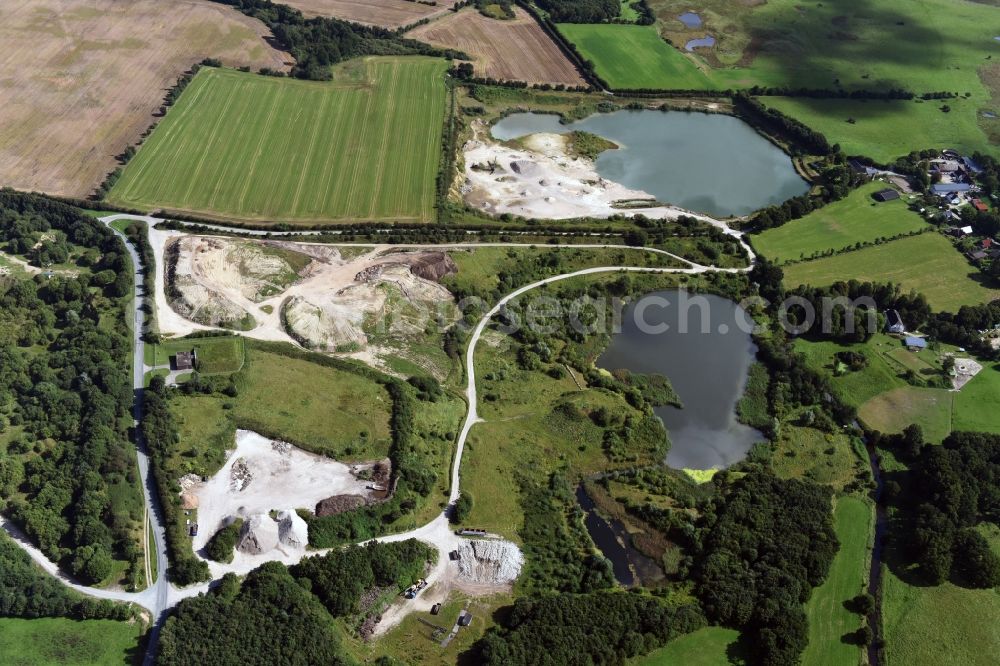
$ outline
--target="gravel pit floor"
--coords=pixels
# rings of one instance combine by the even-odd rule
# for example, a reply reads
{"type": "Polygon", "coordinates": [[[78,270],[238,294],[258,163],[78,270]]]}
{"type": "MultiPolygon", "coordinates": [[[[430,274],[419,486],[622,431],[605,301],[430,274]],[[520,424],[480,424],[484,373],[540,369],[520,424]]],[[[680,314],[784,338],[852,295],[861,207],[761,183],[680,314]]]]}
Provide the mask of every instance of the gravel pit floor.
{"type": "MultiPolygon", "coordinates": [[[[223,467],[207,481],[194,485],[187,492],[197,495],[199,532],[192,544],[195,551],[201,551],[216,531],[236,517],[249,518],[259,514],[270,520],[269,513],[303,508],[312,511],[318,501],[336,494],[355,494],[368,496],[367,482],[355,477],[349,466],[331,459],[310,453],[286,443],[272,440],[250,431],[239,430],[236,437],[236,448],[230,452],[223,467]]],[[[305,552],[305,542],[296,545],[289,539],[281,540],[272,548],[259,554],[236,552],[232,563],[224,565],[210,561],[213,576],[231,572],[244,573],[266,561],[275,560],[291,564],[298,561],[305,552]]]]}

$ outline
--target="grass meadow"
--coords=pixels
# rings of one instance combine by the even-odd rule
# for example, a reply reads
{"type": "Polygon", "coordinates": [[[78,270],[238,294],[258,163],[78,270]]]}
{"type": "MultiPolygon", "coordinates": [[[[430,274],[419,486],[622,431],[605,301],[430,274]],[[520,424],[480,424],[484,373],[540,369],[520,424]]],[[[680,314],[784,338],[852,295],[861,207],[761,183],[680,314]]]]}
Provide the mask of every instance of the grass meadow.
{"type": "Polygon", "coordinates": [[[752,241],[757,251],[777,263],[800,260],[819,252],[849,248],[858,243],[865,243],[927,228],[928,224],[916,212],[909,210],[907,202],[902,199],[876,204],[871,194],[887,187],[884,182],[874,181],[853,191],[845,198],[823,207],[801,218],[753,236],[752,241]]]}
{"type": "Polygon", "coordinates": [[[874,397],[862,405],[859,410],[859,416],[864,423],[870,427],[885,433],[898,433],[911,424],[918,424],[922,429],[926,440],[938,444],[953,430],[953,401],[965,391],[955,394],[946,389],[901,386],[874,397]]]}
{"type": "Polygon", "coordinates": [[[870,549],[873,536],[873,509],[870,503],[853,495],[837,498],[834,512],[835,528],[840,547],[824,583],[814,589],[805,609],[809,622],[809,642],[800,662],[812,666],[857,666],[861,656],[861,647],[841,640],[845,635],[860,628],[863,621],[862,617],[847,610],[843,604],[865,590],[870,549]]]}
{"type": "Polygon", "coordinates": [[[734,666],[746,663],[740,656],[740,634],[737,630],[721,627],[709,626],[679,637],[671,641],[666,645],[644,656],[633,659],[628,663],[635,666],[734,666]]]}
{"type": "Polygon", "coordinates": [[[38,618],[32,619],[0,618],[0,662],[9,666],[87,665],[111,666],[135,664],[141,661],[139,642],[142,631],[141,624],[107,620],[91,620],[81,621],[64,618],[38,618]]]}
{"type": "Polygon", "coordinates": [[[344,461],[377,459],[387,455],[390,441],[389,420],[391,401],[386,391],[378,383],[349,372],[256,349],[248,343],[246,365],[236,377],[237,395],[231,398],[220,394],[204,395],[178,395],[171,399],[171,405],[180,434],[180,441],[173,451],[169,464],[178,476],[191,472],[202,475],[211,475],[224,463],[224,451],[231,448],[236,427],[254,430],[266,436],[279,438],[308,450],[344,461]],[[276,395],[282,396],[278,403],[274,399],[276,395]]]}
{"type": "Polygon", "coordinates": [[[826,136],[831,143],[839,143],[846,154],[867,156],[881,163],[888,163],[915,150],[950,147],[967,154],[977,151],[1000,155],[1000,146],[991,145],[978,120],[985,99],[979,98],[922,101],[856,100],[771,97],[764,100],[767,105],[797,119],[826,136]],[[950,108],[949,112],[941,111],[943,104],[950,108]]]}
{"type": "Polygon", "coordinates": [[[835,491],[839,492],[856,478],[859,473],[864,473],[867,463],[861,460],[855,452],[849,437],[839,432],[827,433],[817,429],[784,424],[772,458],[772,465],[776,474],[783,478],[805,478],[815,483],[831,486],[835,491]]]}
{"type": "Polygon", "coordinates": [[[975,431],[1000,433],[1000,423],[996,417],[1000,410],[1000,365],[987,363],[982,371],[978,374],[955,395],[953,420],[955,431],[975,431]]]}
{"type": "Polygon", "coordinates": [[[860,281],[893,282],[900,284],[904,290],[913,290],[925,294],[932,309],[955,312],[962,306],[985,303],[1000,297],[1000,288],[984,285],[982,274],[961,255],[944,236],[933,232],[905,238],[839,255],[812,260],[784,267],[786,285],[790,287],[805,284],[821,287],[842,280],[856,279],[860,281]]]}
{"type": "Polygon", "coordinates": [[[646,26],[615,24],[561,24],[557,27],[567,39],[573,42],[584,58],[594,62],[597,74],[613,89],[669,88],[686,89],[711,89],[710,80],[687,57],[664,41],[653,26],[646,26]]]}
{"type": "Polygon", "coordinates": [[[947,582],[937,586],[908,585],[890,570],[884,568],[883,585],[883,623],[887,666],[939,666],[943,664],[962,664],[968,666],[990,666],[996,663],[996,655],[1000,654],[1000,625],[995,620],[1000,614],[1000,592],[994,589],[978,590],[962,588],[947,582]]]}
{"type": "Polygon", "coordinates": [[[355,69],[337,68],[334,83],[291,80],[215,68],[203,68],[129,163],[107,199],[113,203],[144,209],[158,208],[256,220],[297,221],[394,219],[424,221],[432,219],[446,97],[444,83],[445,61],[431,58],[374,57],[348,64],[355,69]]]}
{"type": "Polygon", "coordinates": [[[239,336],[224,336],[212,338],[190,338],[164,341],[159,344],[145,345],[145,363],[150,366],[166,365],[170,363],[170,357],[181,351],[196,350],[198,358],[198,373],[205,375],[219,374],[235,372],[241,369],[245,360],[245,352],[244,339],[239,336]]]}

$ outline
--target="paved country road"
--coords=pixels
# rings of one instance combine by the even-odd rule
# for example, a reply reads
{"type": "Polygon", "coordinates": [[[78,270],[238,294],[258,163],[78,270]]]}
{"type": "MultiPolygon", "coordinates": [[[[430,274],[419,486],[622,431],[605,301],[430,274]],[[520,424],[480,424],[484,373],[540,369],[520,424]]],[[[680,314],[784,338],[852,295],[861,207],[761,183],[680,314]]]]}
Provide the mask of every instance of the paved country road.
{"type": "MultiPolygon", "coordinates": [[[[170,584],[167,577],[168,566],[165,526],[154,478],[149,473],[150,462],[147,449],[138,427],[143,415],[144,350],[142,301],[153,296],[143,292],[143,272],[138,253],[124,234],[111,227],[124,242],[132,259],[135,293],[132,306],[134,342],[133,366],[134,406],[138,462],[146,506],[153,532],[158,578],[146,590],[134,593],[93,588],[81,585],[67,576],[26,538],[15,525],[0,516],[0,524],[42,568],[76,591],[95,598],[135,603],[150,611],[154,620],[144,659],[145,664],[153,664],[160,631],[170,609],[183,599],[208,591],[215,581],[182,589],[170,584]]],[[[566,247],[587,248],[607,247],[662,253],[688,264],[689,268],[667,268],[614,266],[589,268],[546,278],[519,288],[505,296],[481,318],[471,335],[465,358],[467,379],[466,396],[468,408],[463,427],[458,437],[451,473],[451,489],[448,507],[432,521],[420,528],[379,538],[378,541],[393,542],[416,538],[435,547],[438,552],[437,564],[426,577],[431,586],[445,575],[449,554],[461,540],[454,533],[447,519],[448,510],[460,494],[460,468],[465,444],[472,427],[481,420],[477,412],[477,394],[474,361],[477,345],[490,320],[515,298],[544,285],[577,277],[611,273],[660,273],[699,274],[709,272],[745,273],[750,268],[722,268],[700,265],[659,249],[614,245],[566,245],[566,247]]],[[[451,248],[483,246],[542,247],[565,247],[534,244],[503,243],[483,244],[455,244],[385,245],[391,247],[451,248]]],[[[112,215],[100,219],[106,225],[121,219],[133,219],[155,224],[164,220],[152,217],[128,215],[112,215]]],[[[753,259],[753,253],[735,230],[726,231],[739,241],[753,259]]],[[[320,555],[328,550],[309,551],[304,557],[320,555]]]]}

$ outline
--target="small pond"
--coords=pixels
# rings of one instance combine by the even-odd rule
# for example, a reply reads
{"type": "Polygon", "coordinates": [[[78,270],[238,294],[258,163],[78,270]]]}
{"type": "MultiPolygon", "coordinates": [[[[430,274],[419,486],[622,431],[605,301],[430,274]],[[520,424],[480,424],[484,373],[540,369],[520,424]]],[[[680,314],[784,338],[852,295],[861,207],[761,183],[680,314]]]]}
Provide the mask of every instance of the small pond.
{"type": "Polygon", "coordinates": [[[759,209],[805,193],[809,185],[796,173],[790,157],[741,120],[728,115],[673,111],[622,110],[605,114],[596,114],[577,122],[562,124],[556,115],[532,113],[513,114],[499,121],[491,130],[495,139],[508,140],[539,132],[560,133],[582,130],[604,137],[618,144],[620,149],[604,151],[596,160],[597,171],[602,177],[648,193],[665,203],[719,217],[745,215],[759,209]]]}
{"type": "Polygon", "coordinates": [[[702,26],[702,21],[699,15],[694,12],[684,12],[678,16],[678,20],[684,24],[686,28],[696,28],[702,26]]]}
{"type": "Polygon", "coordinates": [[[704,37],[690,40],[685,44],[685,50],[690,52],[697,48],[708,48],[713,47],[716,41],[713,36],[708,35],[704,37]]]}
{"type": "Polygon", "coordinates": [[[584,523],[589,534],[597,547],[611,563],[615,578],[623,587],[663,579],[663,572],[654,560],[642,554],[631,545],[631,539],[621,522],[613,519],[609,521],[600,516],[593,501],[587,494],[581,484],[576,490],[576,498],[579,505],[586,513],[584,523]]]}
{"type": "Polygon", "coordinates": [[[711,294],[691,294],[682,290],[668,290],[645,295],[628,306],[624,313],[621,332],[615,334],[609,347],[597,360],[598,367],[609,369],[625,368],[634,372],[662,374],[669,378],[683,405],[680,409],[671,406],[655,408],[665,425],[672,445],[665,462],[672,467],[696,469],[723,468],[743,459],[754,443],[765,439],[758,431],[737,421],[736,406],[742,395],[756,350],[749,333],[751,323],[745,311],[732,301],[711,294]]]}

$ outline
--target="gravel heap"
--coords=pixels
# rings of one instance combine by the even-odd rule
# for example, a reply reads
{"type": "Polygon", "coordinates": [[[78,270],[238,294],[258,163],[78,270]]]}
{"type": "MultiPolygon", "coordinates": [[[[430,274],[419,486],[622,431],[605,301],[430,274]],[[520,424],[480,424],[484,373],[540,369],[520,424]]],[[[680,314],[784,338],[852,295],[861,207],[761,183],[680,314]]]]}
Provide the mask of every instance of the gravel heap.
{"type": "Polygon", "coordinates": [[[518,576],[523,564],[523,556],[519,548],[509,541],[497,540],[467,540],[458,548],[460,556],[458,561],[460,577],[470,582],[494,584],[511,584],[518,576]]]}

